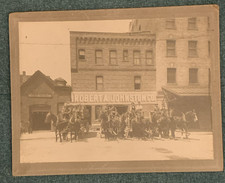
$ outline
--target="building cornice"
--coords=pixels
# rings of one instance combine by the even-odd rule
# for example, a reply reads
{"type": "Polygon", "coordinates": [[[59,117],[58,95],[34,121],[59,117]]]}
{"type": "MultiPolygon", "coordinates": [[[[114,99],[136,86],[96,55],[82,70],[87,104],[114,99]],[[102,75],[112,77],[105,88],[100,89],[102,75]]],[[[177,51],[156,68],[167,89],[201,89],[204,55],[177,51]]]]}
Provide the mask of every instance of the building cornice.
{"type": "Polygon", "coordinates": [[[72,73],[76,73],[80,71],[129,71],[127,72],[132,71],[156,71],[156,68],[79,68],[78,70],[72,69],[71,70],[72,73]]]}
{"type": "Polygon", "coordinates": [[[76,39],[77,43],[82,44],[113,44],[130,45],[148,45],[152,46],[154,44],[155,40],[156,39],[144,38],[108,38],[100,37],[102,38],[92,37],[77,37],[76,39]]]}

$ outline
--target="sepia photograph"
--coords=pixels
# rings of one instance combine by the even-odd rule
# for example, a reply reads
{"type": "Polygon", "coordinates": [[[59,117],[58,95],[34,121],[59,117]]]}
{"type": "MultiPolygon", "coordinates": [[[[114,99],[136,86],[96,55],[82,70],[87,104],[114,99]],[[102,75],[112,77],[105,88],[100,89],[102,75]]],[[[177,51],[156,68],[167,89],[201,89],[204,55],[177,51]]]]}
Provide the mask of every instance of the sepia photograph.
{"type": "Polygon", "coordinates": [[[167,7],[165,13],[161,12],[163,8],[152,8],[117,10],[102,10],[65,12],[56,16],[54,13],[31,13],[15,14],[11,19],[11,27],[16,26],[11,32],[11,59],[17,64],[11,64],[12,86],[12,114],[13,118],[12,127],[14,149],[13,154],[14,164],[27,167],[22,170],[17,166],[14,171],[16,175],[35,175],[35,170],[29,171],[33,163],[39,166],[38,174],[44,174],[45,170],[41,170],[40,165],[63,163],[54,167],[54,171],[49,170],[49,174],[56,174],[57,170],[59,174],[84,173],[144,172],[165,171],[199,171],[210,170],[215,171],[222,170],[222,151],[220,99],[219,51],[218,10],[212,6],[183,7],[183,13],[176,7],[178,13],[172,14],[173,8],[167,7]],[[71,171],[62,171],[64,163],[75,163],[71,171]],[[125,170],[129,162],[133,163],[132,168],[125,170]],[[82,163],[97,163],[96,166],[92,164],[86,164],[86,171],[82,163]],[[138,162],[143,163],[138,170],[138,162]],[[120,166],[119,162],[126,163],[120,166]],[[196,169],[191,167],[197,164],[196,169]],[[143,164],[148,161],[148,165],[143,164]]]}

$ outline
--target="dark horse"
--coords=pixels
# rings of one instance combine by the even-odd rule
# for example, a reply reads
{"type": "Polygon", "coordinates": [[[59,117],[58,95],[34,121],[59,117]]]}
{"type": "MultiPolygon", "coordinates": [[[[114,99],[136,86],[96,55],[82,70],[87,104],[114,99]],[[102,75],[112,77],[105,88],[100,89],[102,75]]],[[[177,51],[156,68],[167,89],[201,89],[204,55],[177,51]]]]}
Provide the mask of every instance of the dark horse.
{"type": "Polygon", "coordinates": [[[62,137],[64,134],[64,137],[67,132],[68,125],[68,121],[64,120],[61,116],[61,114],[60,114],[57,116],[53,115],[55,114],[49,113],[48,113],[46,117],[46,121],[51,121],[52,124],[54,128],[56,137],[56,143],[58,139],[58,137],[60,138],[60,142],[62,142],[62,137]]]}
{"type": "Polygon", "coordinates": [[[75,140],[78,140],[78,136],[81,128],[80,121],[81,121],[79,117],[78,116],[74,114],[70,120],[68,126],[70,134],[70,139],[72,143],[72,136],[74,133],[75,140]]]}
{"type": "Polygon", "coordinates": [[[175,122],[176,126],[176,128],[180,129],[181,131],[182,137],[184,132],[185,136],[185,138],[188,138],[189,134],[188,130],[189,126],[190,123],[197,122],[198,119],[196,114],[195,111],[196,110],[189,111],[185,113],[179,111],[173,110],[172,109],[171,117],[174,122],[175,122]]]}

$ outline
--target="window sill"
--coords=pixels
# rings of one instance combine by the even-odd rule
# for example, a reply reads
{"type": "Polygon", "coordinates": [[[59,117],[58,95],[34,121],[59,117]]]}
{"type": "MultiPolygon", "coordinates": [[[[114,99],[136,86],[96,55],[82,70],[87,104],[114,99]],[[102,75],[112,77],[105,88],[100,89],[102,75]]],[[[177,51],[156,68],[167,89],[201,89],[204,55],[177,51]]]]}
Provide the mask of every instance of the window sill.
{"type": "Polygon", "coordinates": [[[188,58],[199,58],[199,56],[197,55],[195,56],[188,56],[188,58]]]}
{"type": "Polygon", "coordinates": [[[177,83],[167,83],[167,85],[172,86],[177,86],[177,83]]]}
{"type": "Polygon", "coordinates": [[[169,30],[177,30],[177,28],[176,27],[172,28],[165,27],[167,28],[164,29],[169,30]]]}
{"type": "Polygon", "coordinates": [[[198,31],[198,28],[189,28],[186,30],[190,30],[191,32],[191,30],[196,31],[198,31]]]}
{"type": "Polygon", "coordinates": [[[177,55],[173,55],[173,56],[166,55],[166,57],[171,58],[169,57],[173,58],[177,58],[177,55]]]}
{"type": "Polygon", "coordinates": [[[189,83],[189,86],[199,86],[201,85],[197,82],[198,83],[189,83]]]}

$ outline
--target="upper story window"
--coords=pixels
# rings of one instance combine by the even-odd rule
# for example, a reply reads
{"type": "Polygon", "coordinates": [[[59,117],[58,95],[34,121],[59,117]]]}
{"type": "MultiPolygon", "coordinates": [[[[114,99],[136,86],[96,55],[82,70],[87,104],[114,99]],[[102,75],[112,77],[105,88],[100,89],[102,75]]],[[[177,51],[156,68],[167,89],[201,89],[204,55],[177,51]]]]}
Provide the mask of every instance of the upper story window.
{"type": "Polygon", "coordinates": [[[167,68],[167,83],[176,83],[176,68],[167,68]]]}
{"type": "Polygon", "coordinates": [[[212,42],[208,41],[208,57],[212,56],[211,55],[211,43],[212,42]]]}
{"type": "Polygon", "coordinates": [[[189,71],[189,83],[191,84],[198,83],[198,69],[196,68],[190,68],[189,71]]]}
{"type": "Polygon", "coordinates": [[[188,18],[188,28],[189,30],[193,30],[197,29],[197,19],[195,18],[188,18]]]}
{"type": "Polygon", "coordinates": [[[141,25],[139,25],[139,31],[141,31],[141,25]]]}
{"type": "Polygon", "coordinates": [[[135,76],[134,79],[134,89],[136,90],[140,90],[141,88],[141,76],[135,76]]]}
{"type": "Polygon", "coordinates": [[[96,90],[103,90],[103,76],[96,76],[96,90]]]}
{"type": "Polygon", "coordinates": [[[166,22],[166,29],[176,29],[175,19],[167,19],[166,22]]]}
{"type": "Polygon", "coordinates": [[[83,49],[79,49],[78,52],[78,56],[80,60],[85,60],[85,50],[83,49]]]}
{"type": "Polygon", "coordinates": [[[123,61],[126,62],[128,61],[128,50],[123,50],[123,61]]]}
{"type": "Polygon", "coordinates": [[[210,17],[208,15],[207,20],[207,28],[209,31],[211,27],[210,22],[210,17]]]}
{"type": "Polygon", "coordinates": [[[176,56],[176,41],[174,40],[167,40],[166,45],[167,43],[167,56],[169,57],[176,56]]]}
{"type": "Polygon", "coordinates": [[[115,50],[111,50],[109,53],[109,61],[110,65],[117,65],[117,52],[115,50]]]}
{"type": "Polygon", "coordinates": [[[147,50],[146,53],[146,65],[153,65],[154,64],[153,59],[153,51],[151,50],[147,50]]]}
{"type": "Polygon", "coordinates": [[[103,50],[96,50],[95,53],[95,63],[98,65],[103,65],[102,51],[103,50]]]}
{"type": "Polygon", "coordinates": [[[134,65],[141,65],[141,60],[140,55],[141,57],[140,53],[141,52],[137,50],[133,52],[133,55],[134,65]]]}
{"type": "Polygon", "coordinates": [[[193,41],[188,41],[188,56],[191,57],[197,57],[198,56],[197,47],[197,41],[195,41],[191,40],[193,41]]]}

